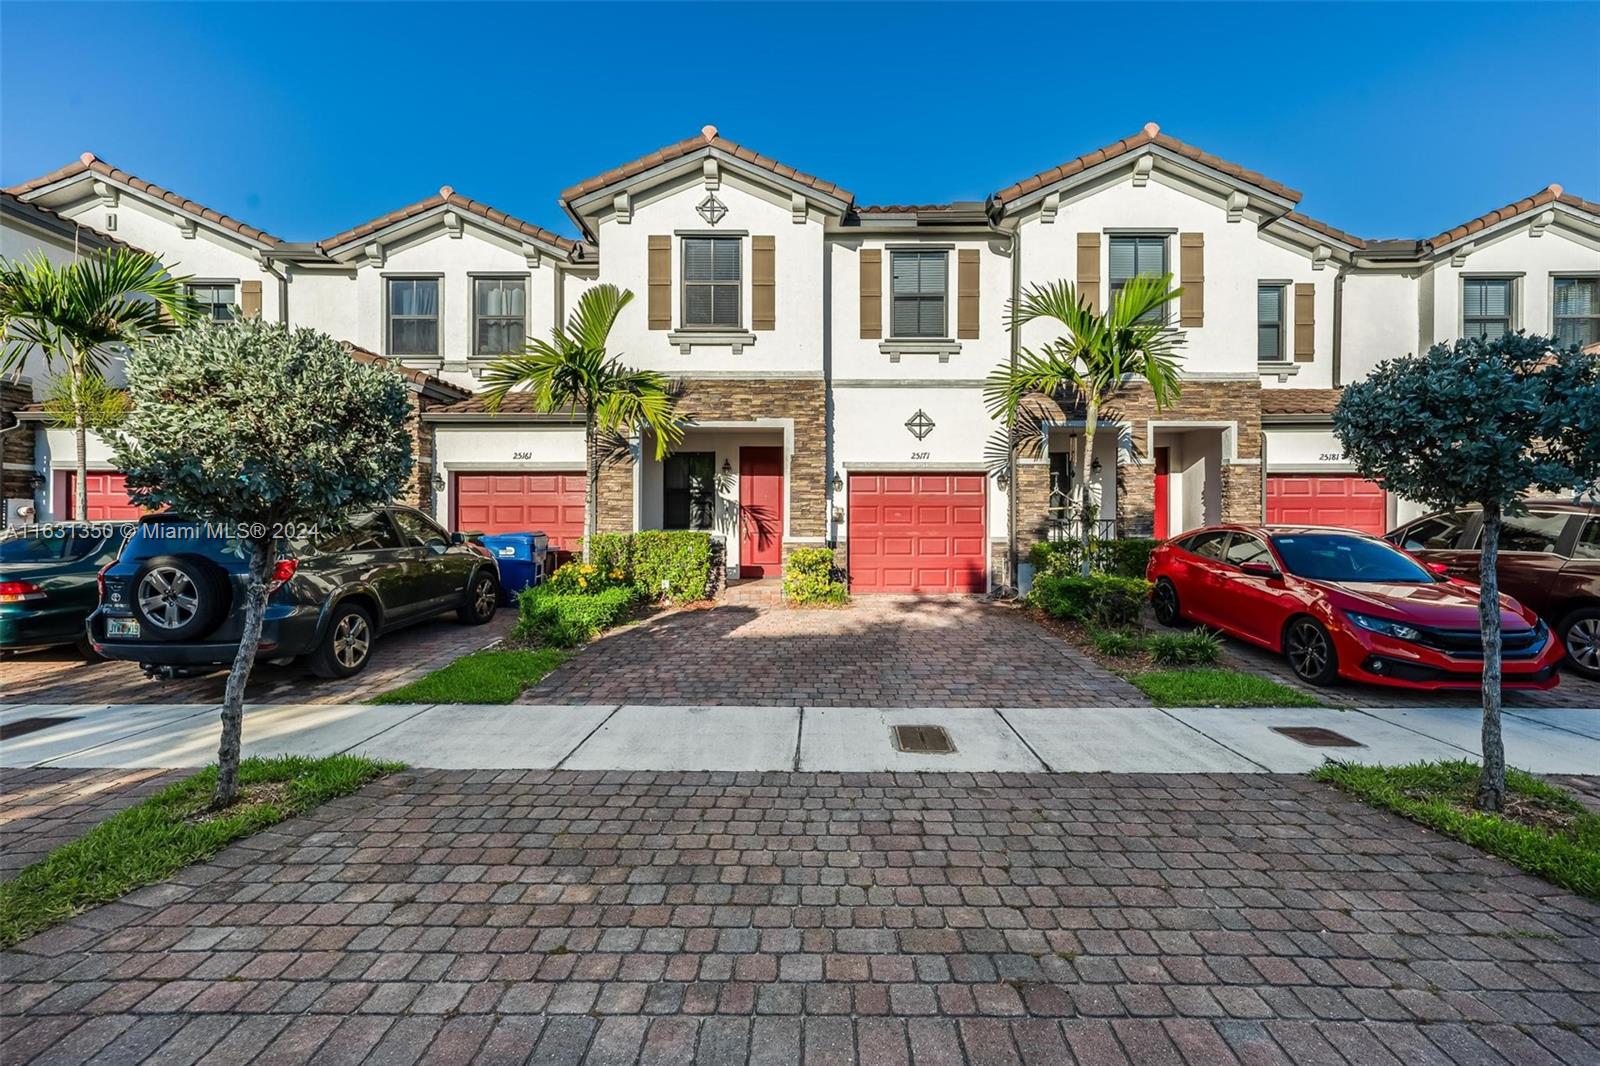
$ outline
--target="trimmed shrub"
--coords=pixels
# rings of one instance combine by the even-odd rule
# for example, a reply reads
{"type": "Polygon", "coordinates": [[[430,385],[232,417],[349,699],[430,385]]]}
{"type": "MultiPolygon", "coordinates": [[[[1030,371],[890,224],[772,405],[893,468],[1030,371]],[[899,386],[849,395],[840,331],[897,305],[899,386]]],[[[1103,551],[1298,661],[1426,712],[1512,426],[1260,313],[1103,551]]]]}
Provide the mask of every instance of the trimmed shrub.
{"type": "Polygon", "coordinates": [[[595,595],[610,588],[631,584],[623,570],[614,566],[608,570],[596,565],[573,561],[560,566],[545,584],[552,592],[571,595],[595,595]]]}
{"type": "Polygon", "coordinates": [[[825,547],[794,548],[784,565],[783,590],[786,599],[795,604],[843,604],[849,600],[848,588],[841,571],[836,567],[834,550],[825,547]]]}
{"type": "Polygon", "coordinates": [[[547,584],[526,589],[519,594],[519,620],[513,631],[514,636],[521,639],[536,638],[549,647],[572,647],[586,642],[621,620],[642,599],[638,590],[628,585],[616,584],[597,593],[564,593],[547,584]]]}
{"type": "Polygon", "coordinates": [[[647,530],[632,534],[632,562],[634,583],[647,598],[678,602],[707,598],[712,574],[712,540],[709,532],[689,530],[647,530]]]}
{"type": "MultiPolygon", "coordinates": [[[[1090,546],[1091,572],[1130,578],[1143,578],[1147,570],[1150,554],[1160,542],[1151,538],[1126,538],[1111,540],[1094,540],[1090,546]]],[[[1030,560],[1041,574],[1072,576],[1080,574],[1084,548],[1080,540],[1037,542],[1030,550],[1030,560]]]]}
{"type": "Polygon", "coordinates": [[[1094,574],[1087,578],[1054,574],[1041,574],[1036,578],[1029,596],[1030,602],[1057,618],[1078,623],[1108,628],[1132,625],[1137,622],[1142,607],[1149,594],[1150,583],[1140,579],[1094,574]]]}
{"type": "MultiPolygon", "coordinates": [[[[591,564],[604,571],[620,570],[631,579],[633,568],[633,543],[631,534],[617,533],[599,533],[594,536],[591,543],[591,564]]],[[[576,558],[581,562],[581,543],[576,558]]]]}
{"type": "Polygon", "coordinates": [[[1146,642],[1146,646],[1155,664],[1166,666],[1197,666],[1215,664],[1220,658],[1222,643],[1218,635],[1210,630],[1203,627],[1187,632],[1152,635],[1146,642]]]}
{"type": "Polygon", "coordinates": [[[1109,657],[1127,657],[1139,654],[1146,648],[1146,638],[1142,633],[1132,630],[1113,630],[1093,629],[1089,634],[1091,641],[1098,652],[1109,657]]]}

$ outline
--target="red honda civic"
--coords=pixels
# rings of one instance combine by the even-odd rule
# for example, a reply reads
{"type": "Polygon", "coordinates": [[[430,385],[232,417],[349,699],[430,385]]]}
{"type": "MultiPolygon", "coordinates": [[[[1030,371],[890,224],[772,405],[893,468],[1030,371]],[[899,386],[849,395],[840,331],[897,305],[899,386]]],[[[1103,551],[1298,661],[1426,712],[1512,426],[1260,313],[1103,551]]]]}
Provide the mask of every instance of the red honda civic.
{"type": "MultiPolygon", "coordinates": [[[[1298,677],[1313,685],[1330,685],[1340,678],[1412,689],[1474,689],[1480,686],[1483,656],[1478,617],[1479,586],[1448,578],[1384,541],[1352,531],[1320,527],[1231,525],[1201,528],[1159,545],[1152,554],[1147,571],[1156,618],[1169,627],[1187,619],[1284,654],[1298,677]]],[[[1536,614],[1511,598],[1502,595],[1503,687],[1544,690],[1556,686],[1563,649],[1536,614]]]]}

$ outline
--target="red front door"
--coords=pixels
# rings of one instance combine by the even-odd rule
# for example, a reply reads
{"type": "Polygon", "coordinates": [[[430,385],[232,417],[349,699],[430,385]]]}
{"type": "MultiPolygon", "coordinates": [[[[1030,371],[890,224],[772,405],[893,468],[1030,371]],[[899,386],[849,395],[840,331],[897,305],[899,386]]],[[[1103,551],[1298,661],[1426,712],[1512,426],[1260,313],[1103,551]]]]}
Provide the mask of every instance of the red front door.
{"type": "MultiPolygon", "coordinates": [[[[87,514],[77,518],[91,522],[104,522],[137,519],[143,512],[129,500],[126,487],[126,477],[123,473],[89,471],[85,480],[87,488],[87,514]]],[[[67,495],[65,509],[70,513],[76,511],[76,472],[71,472],[66,479],[67,495]]]]}
{"type": "Polygon", "coordinates": [[[739,514],[741,531],[739,572],[745,579],[780,573],[782,557],[783,503],[783,447],[741,447],[740,452],[739,514]]]}
{"type": "Polygon", "coordinates": [[[1154,538],[1163,541],[1169,537],[1169,448],[1157,446],[1154,450],[1154,538]]]}

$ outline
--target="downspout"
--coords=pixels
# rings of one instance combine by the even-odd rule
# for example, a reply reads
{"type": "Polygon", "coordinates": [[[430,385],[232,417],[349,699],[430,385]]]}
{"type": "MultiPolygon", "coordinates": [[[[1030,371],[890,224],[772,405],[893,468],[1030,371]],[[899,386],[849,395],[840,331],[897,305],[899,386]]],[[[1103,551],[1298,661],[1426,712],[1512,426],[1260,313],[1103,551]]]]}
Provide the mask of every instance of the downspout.
{"type": "Polygon", "coordinates": [[[288,284],[288,269],[286,264],[280,268],[276,266],[270,258],[258,257],[258,261],[264,272],[278,280],[279,302],[279,322],[285,326],[289,325],[288,308],[289,293],[288,284]]]}
{"type": "MultiPolygon", "coordinates": [[[[1007,586],[1015,592],[1018,587],[1017,549],[1018,489],[1015,440],[1009,440],[1007,467],[1007,586]]],[[[1008,239],[1012,259],[1011,276],[1011,307],[1015,308],[1020,303],[1021,289],[1021,246],[1020,219],[1015,229],[1008,233],[999,226],[997,219],[1001,212],[1001,206],[991,196],[987,212],[989,228],[995,233],[1008,239]]],[[[1009,329],[1009,367],[1014,374],[1019,362],[1020,334],[1016,329],[1009,329]]]]}
{"type": "Polygon", "coordinates": [[[1349,265],[1341,263],[1335,277],[1334,288],[1331,381],[1332,387],[1339,388],[1342,384],[1342,333],[1344,285],[1349,265]]]}

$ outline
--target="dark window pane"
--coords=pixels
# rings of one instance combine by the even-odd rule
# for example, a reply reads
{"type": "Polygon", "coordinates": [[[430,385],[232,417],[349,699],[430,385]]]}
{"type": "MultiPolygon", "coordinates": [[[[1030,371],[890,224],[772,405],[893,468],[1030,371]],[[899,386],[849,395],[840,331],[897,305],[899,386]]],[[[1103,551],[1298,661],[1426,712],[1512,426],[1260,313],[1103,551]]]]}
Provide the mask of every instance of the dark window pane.
{"type": "Polygon", "coordinates": [[[315,538],[311,543],[313,550],[324,553],[383,550],[399,547],[399,542],[387,518],[380,511],[362,515],[352,519],[344,529],[315,538]]]}
{"type": "Polygon", "coordinates": [[[712,286],[704,284],[693,284],[685,286],[683,316],[686,325],[709,325],[713,323],[713,309],[712,286]]]}
{"type": "Polygon", "coordinates": [[[1594,560],[1600,560],[1600,517],[1593,517],[1588,519],[1575,547],[1573,557],[1577,559],[1594,560]]]}
{"type": "Polygon", "coordinates": [[[1186,549],[1198,555],[1212,559],[1221,559],[1225,544],[1230,534],[1226,531],[1211,531],[1196,535],[1188,540],[1185,545],[1186,549]]]}
{"type": "Polygon", "coordinates": [[[1263,542],[1253,537],[1236,535],[1226,552],[1225,558],[1227,562],[1236,565],[1242,565],[1248,562],[1264,562],[1268,563],[1272,561],[1263,542]]]}
{"type": "Polygon", "coordinates": [[[663,529],[711,529],[713,521],[715,498],[715,455],[710,452],[683,452],[668,456],[663,464],[663,529]]]}
{"type": "Polygon", "coordinates": [[[1420,521],[1405,530],[1400,545],[1408,550],[1446,550],[1456,548],[1472,512],[1458,512],[1434,516],[1420,521]]]}
{"type": "Polygon", "coordinates": [[[1506,552],[1553,553],[1571,517],[1570,513],[1533,511],[1525,515],[1503,517],[1499,541],[1499,551],[1506,552]]]}

